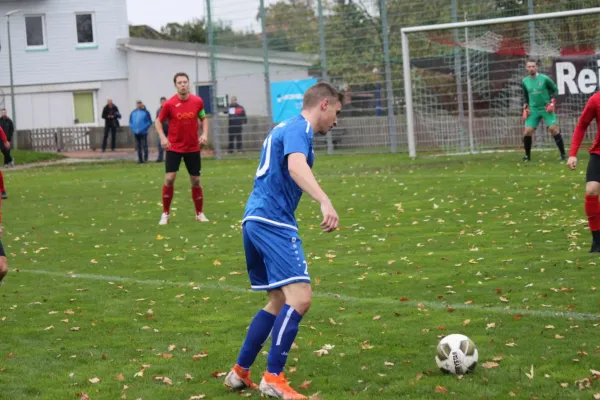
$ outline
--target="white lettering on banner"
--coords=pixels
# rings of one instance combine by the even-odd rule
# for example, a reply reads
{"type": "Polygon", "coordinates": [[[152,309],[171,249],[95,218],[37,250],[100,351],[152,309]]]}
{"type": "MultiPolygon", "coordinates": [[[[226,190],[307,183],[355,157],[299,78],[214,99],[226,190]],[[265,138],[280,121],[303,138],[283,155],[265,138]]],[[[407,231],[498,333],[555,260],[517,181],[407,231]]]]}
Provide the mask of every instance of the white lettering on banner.
{"type": "Polygon", "coordinates": [[[598,72],[588,68],[581,69],[578,74],[575,65],[571,62],[565,61],[555,63],[558,91],[558,95],[573,94],[591,94],[600,86],[600,60],[597,60],[598,72]]]}
{"type": "Polygon", "coordinates": [[[277,102],[280,103],[284,101],[293,100],[303,100],[303,94],[297,93],[299,94],[288,94],[278,97],[277,102]]]}

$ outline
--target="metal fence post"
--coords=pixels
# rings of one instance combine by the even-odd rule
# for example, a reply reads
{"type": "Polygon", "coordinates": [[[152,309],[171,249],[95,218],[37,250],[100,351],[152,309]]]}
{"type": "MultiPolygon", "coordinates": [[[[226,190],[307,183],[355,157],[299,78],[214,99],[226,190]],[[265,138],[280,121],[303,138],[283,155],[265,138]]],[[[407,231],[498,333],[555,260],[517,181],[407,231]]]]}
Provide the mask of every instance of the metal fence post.
{"type": "MultiPolygon", "coordinates": [[[[320,47],[321,71],[323,81],[328,82],[329,80],[327,66],[325,35],[324,25],[323,10],[322,0],[317,0],[318,8],[319,34],[320,43],[320,47]]],[[[327,154],[333,154],[333,146],[332,133],[333,132],[329,131],[326,136],[327,142],[327,154]]]]}
{"type": "Polygon", "coordinates": [[[387,99],[388,120],[391,148],[391,152],[395,153],[397,150],[397,143],[398,139],[397,134],[397,129],[395,119],[395,111],[392,80],[392,74],[390,62],[389,36],[387,18],[386,0],[380,0],[380,7],[382,30],[381,35],[382,33],[384,55],[387,99]]]}
{"type": "Polygon", "coordinates": [[[265,91],[266,95],[267,114],[269,119],[269,125],[271,126],[273,122],[272,110],[271,97],[270,80],[269,65],[269,56],[268,41],[267,30],[266,11],[265,7],[264,0],[260,0],[261,29],[262,35],[263,54],[264,72],[265,91]]]}
{"type": "Polygon", "coordinates": [[[221,159],[220,132],[220,125],[217,101],[217,87],[216,64],[215,52],[216,52],[214,41],[214,28],[212,20],[211,5],[211,0],[206,0],[207,12],[207,24],[208,38],[210,53],[211,86],[211,97],[213,112],[213,120],[212,129],[214,137],[215,151],[215,155],[217,159],[221,159]]]}
{"type": "MultiPolygon", "coordinates": [[[[464,101],[463,97],[462,74],[462,57],[460,48],[456,45],[454,52],[454,68],[457,92],[458,118],[458,131],[460,135],[460,150],[461,152],[465,151],[466,146],[465,129],[464,101]]],[[[457,15],[457,0],[452,0],[451,5],[452,22],[454,23],[458,22],[457,15]]],[[[458,29],[454,29],[453,32],[454,41],[457,45],[460,42],[458,29]]]]}

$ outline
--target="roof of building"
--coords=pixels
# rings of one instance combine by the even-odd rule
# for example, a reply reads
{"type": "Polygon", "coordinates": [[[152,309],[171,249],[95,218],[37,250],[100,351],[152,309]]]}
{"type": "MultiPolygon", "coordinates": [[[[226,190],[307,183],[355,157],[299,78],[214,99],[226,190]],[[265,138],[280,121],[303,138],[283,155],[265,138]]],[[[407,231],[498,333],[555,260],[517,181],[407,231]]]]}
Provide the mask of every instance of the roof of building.
{"type": "MultiPolygon", "coordinates": [[[[179,52],[189,54],[197,52],[200,57],[207,57],[210,53],[210,46],[200,43],[182,42],[167,40],[160,40],[135,37],[120,39],[116,42],[123,48],[141,51],[147,51],[175,53],[179,52]]],[[[228,58],[243,59],[249,61],[262,61],[264,57],[263,49],[259,48],[246,48],[222,46],[214,46],[215,54],[217,58],[228,58]]],[[[293,64],[310,67],[315,59],[315,55],[292,52],[287,52],[273,51],[269,50],[268,57],[270,63],[280,63],[293,64]]]]}

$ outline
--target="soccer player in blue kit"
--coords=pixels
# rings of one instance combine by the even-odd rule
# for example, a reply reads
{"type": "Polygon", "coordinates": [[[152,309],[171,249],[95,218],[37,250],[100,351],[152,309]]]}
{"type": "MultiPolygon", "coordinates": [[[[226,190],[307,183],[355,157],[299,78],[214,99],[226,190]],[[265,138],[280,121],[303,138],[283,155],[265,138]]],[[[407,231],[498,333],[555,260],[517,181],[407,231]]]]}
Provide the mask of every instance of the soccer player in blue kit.
{"type": "Polygon", "coordinates": [[[337,119],[342,107],[343,96],[331,84],[320,82],[307,89],[304,95],[302,113],[281,123],[272,130],[265,140],[254,182],[254,187],[247,203],[243,220],[243,240],[248,272],[252,289],[268,291],[268,304],[256,314],[250,325],[236,364],[225,378],[225,385],[234,390],[258,387],[263,396],[287,399],[307,399],[291,388],[284,376],[283,370],[303,316],[310,309],[312,292],[308,270],[294,213],[304,191],[319,203],[323,217],[320,227],[324,232],[332,232],[338,227],[338,216],[331,202],[316,180],[311,170],[314,161],[313,132],[324,135],[337,124],[337,119]],[[250,368],[270,334],[273,340],[268,356],[267,367],[259,386],[251,381],[250,368]]]}

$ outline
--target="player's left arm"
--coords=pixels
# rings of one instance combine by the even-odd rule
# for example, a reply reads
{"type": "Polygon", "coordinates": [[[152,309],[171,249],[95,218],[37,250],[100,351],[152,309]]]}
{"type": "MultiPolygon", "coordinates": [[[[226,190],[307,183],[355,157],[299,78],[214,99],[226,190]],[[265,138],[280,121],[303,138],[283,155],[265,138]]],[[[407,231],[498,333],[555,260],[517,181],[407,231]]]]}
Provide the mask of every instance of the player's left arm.
{"type": "Polygon", "coordinates": [[[556,84],[555,83],[550,77],[546,77],[546,81],[545,81],[548,92],[550,99],[550,103],[547,105],[546,110],[548,112],[555,112],[556,97],[558,93],[558,89],[556,84]]]}
{"type": "Polygon", "coordinates": [[[202,103],[202,107],[198,113],[198,118],[200,119],[202,128],[202,133],[199,139],[201,145],[203,144],[207,144],[208,142],[208,118],[207,118],[205,110],[202,103]]]}

